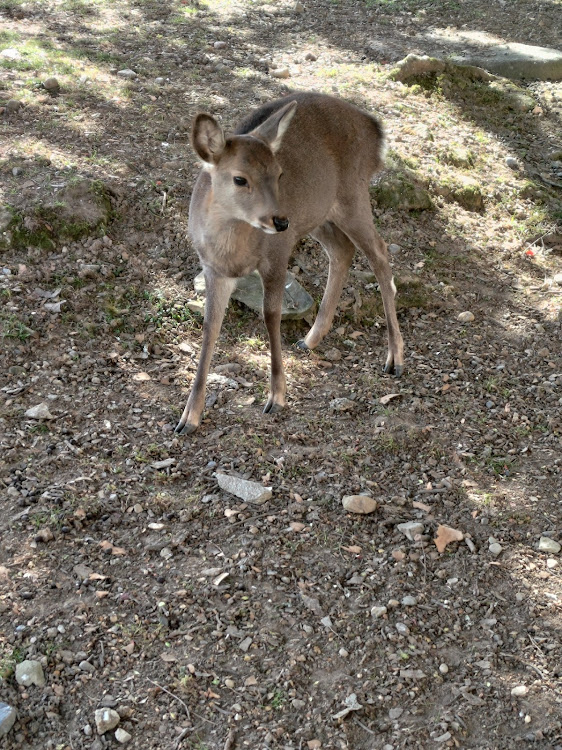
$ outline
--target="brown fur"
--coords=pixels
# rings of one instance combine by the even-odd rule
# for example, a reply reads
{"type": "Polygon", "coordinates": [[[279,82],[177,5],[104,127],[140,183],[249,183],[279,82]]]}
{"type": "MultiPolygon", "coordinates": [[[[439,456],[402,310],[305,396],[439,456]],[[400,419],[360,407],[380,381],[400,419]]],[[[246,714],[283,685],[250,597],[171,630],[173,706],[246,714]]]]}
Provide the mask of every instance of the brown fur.
{"type": "Polygon", "coordinates": [[[286,385],[281,352],[280,321],[285,275],[291,253],[297,241],[309,233],[322,244],[329,258],[329,274],[325,292],[315,323],[301,345],[304,349],[316,347],[329,330],[356,247],[365,253],[380,285],[388,329],[388,354],[384,370],[400,375],[403,369],[403,344],[396,316],[394,297],[395,292],[385,244],[373,226],[368,189],[371,176],[382,166],[383,130],[375,118],[343,100],[320,94],[298,93],[273,102],[252,113],[231,137],[225,137],[218,123],[208,115],[196,116],[191,143],[206,167],[196,182],[190,208],[190,233],[204,268],[207,296],[201,356],[192,391],[176,431],[180,433],[193,432],[200,422],[204,406],[206,380],[215,343],[235,280],[257,269],[264,285],[264,317],[270,341],[271,357],[271,390],[264,411],[272,413],[285,406],[286,385]],[[236,184],[242,178],[247,184],[236,184]]]}

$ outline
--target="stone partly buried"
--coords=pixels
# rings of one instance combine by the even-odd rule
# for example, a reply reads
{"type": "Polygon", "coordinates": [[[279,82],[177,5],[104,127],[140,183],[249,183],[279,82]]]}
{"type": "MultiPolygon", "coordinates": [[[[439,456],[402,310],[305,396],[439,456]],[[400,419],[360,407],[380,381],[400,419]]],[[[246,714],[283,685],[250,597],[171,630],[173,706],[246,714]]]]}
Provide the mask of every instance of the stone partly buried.
{"type": "MultiPolygon", "coordinates": [[[[303,288],[292,273],[287,272],[282,306],[282,320],[301,319],[311,313],[314,307],[314,300],[303,288]]],[[[263,289],[261,279],[257,271],[249,275],[241,278],[240,277],[231,298],[242,303],[257,313],[261,313],[263,308],[263,289]]],[[[200,297],[205,297],[205,280],[202,272],[194,280],[195,290],[200,297]]],[[[204,314],[204,303],[200,300],[188,300],[187,307],[196,313],[204,314]]]]}

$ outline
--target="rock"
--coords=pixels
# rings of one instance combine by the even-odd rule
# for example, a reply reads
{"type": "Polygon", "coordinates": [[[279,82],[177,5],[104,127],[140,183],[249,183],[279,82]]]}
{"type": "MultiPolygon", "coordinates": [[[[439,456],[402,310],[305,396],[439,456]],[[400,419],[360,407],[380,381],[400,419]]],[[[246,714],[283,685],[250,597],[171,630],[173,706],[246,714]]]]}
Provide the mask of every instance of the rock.
{"type": "Polygon", "coordinates": [[[402,598],[402,602],[401,602],[403,606],[415,606],[417,603],[417,598],[413,596],[407,595],[402,598]]]}
{"type": "Polygon", "coordinates": [[[50,77],[43,81],[43,86],[49,93],[54,94],[58,93],[60,90],[60,85],[58,81],[55,77],[50,77]]]}
{"type": "Polygon", "coordinates": [[[343,412],[350,411],[356,408],[356,403],[350,399],[344,398],[337,398],[330,401],[329,407],[334,411],[343,412]]]}
{"type": "Polygon", "coordinates": [[[285,67],[286,68],[280,68],[271,70],[270,72],[271,76],[276,78],[283,79],[287,79],[291,76],[289,69],[285,67]]]}
{"type": "Polygon", "coordinates": [[[50,412],[48,406],[44,401],[42,403],[30,408],[25,412],[25,416],[32,419],[41,420],[49,420],[54,419],[53,415],[50,412]]]}
{"type": "Polygon", "coordinates": [[[449,668],[447,664],[445,663],[441,663],[439,667],[439,672],[442,674],[446,674],[449,672],[449,668]]]}
{"type": "Polygon", "coordinates": [[[398,708],[393,708],[389,710],[389,717],[391,720],[395,720],[399,718],[403,713],[403,709],[396,707],[398,708]]]}
{"type": "Polygon", "coordinates": [[[392,243],[388,245],[388,251],[391,255],[395,255],[400,252],[401,248],[400,246],[394,243],[392,243]]]}
{"type": "Polygon", "coordinates": [[[89,580],[94,571],[86,565],[80,563],[74,566],[73,571],[74,573],[80,580],[85,581],[89,580]]]}
{"type": "Polygon", "coordinates": [[[424,527],[422,523],[412,521],[399,524],[395,527],[411,541],[414,541],[415,536],[418,534],[422,534],[424,530],[424,527]]]}
{"type": "Polygon", "coordinates": [[[0,208],[0,232],[7,230],[12,221],[13,217],[12,213],[9,209],[5,208],[0,208]]]}
{"type": "Polygon", "coordinates": [[[261,505],[272,497],[272,488],[266,487],[259,483],[221,473],[217,473],[217,480],[220,488],[228,492],[251,504],[261,505]]]}
{"type": "Polygon", "coordinates": [[[438,74],[443,73],[446,69],[446,63],[438,59],[425,56],[419,56],[414,54],[410,54],[405,58],[398,62],[396,66],[390,74],[392,79],[404,82],[409,79],[430,74],[438,74]]]}
{"type": "Polygon", "coordinates": [[[23,175],[23,169],[20,167],[14,167],[12,170],[12,172],[13,176],[17,177],[23,175]]]}
{"type": "Polygon", "coordinates": [[[214,48],[217,49],[225,49],[227,45],[226,42],[222,41],[215,41],[213,45],[214,48]]]}
{"type": "Polygon", "coordinates": [[[10,112],[15,112],[19,110],[23,105],[19,100],[13,99],[8,100],[8,101],[5,106],[7,111],[10,112]]]}
{"type": "MultiPolygon", "coordinates": [[[[303,288],[292,273],[287,272],[286,276],[281,315],[283,320],[301,319],[310,313],[313,309],[315,304],[313,299],[303,288]]],[[[263,308],[263,287],[259,273],[256,271],[251,274],[238,280],[232,298],[244,304],[261,315],[263,308]]],[[[194,280],[194,287],[198,294],[205,296],[205,285],[204,274],[200,273],[194,280]]]]}
{"type": "Polygon", "coordinates": [[[561,545],[554,540],[548,537],[543,537],[540,538],[538,546],[539,551],[555,554],[559,553],[561,549],[561,545]]]}
{"type": "Polygon", "coordinates": [[[385,614],[387,613],[387,607],[385,606],[375,606],[371,608],[371,616],[376,619],[380,618],[381,617],[385,614]]]}
{"type": "Polygon", "coordinates": [[[475,317],[473,313],[469,311],[464,311],[466,312],[462,312],[457,316],[457,320],[462,323],[467,323],[472,322],[474,321],[475,317]]]}
{"type": "Polygon", "coordinates": [[[437,186],[436,191],[448,200],[455,202],[467,210],[472,211],[480,211],[484,205],[484,198],[479,182],[473,178],[465,175],[456,175],[455,177],[444,180],[437,186]]]}
{"type": "Polygon", "coordinates": [[[463,57],[463,62],[479,66],[490,72],[512,79],[533,79],[557,81],[562,80],[562,52],[559,50],[516,43],[511,43],[498,45],[488,42],[488,46],[482,46],[478,51],[472,52],[463,57]]]}
{"type": "Polygon", "coordinates": [[[417,179],[402,172],[389,175],[369,188],[370,193],[376,201],[378,206],[382,208],[395,208],[408,211],[433,209],[433,204],[427,189],[418,183],[417,179]]]}
{"type": "Polygon", "coordinates": [[[497,542],[492,542],[489,546],[489,552],[495,557],[499,556],[503,550],[502,546],[497,542]]]}
{"type": "Polygon", "coordinates": [[[377,501],[371,497],[362,495],[352,495],[343,497],[342,504],[346,511],[358,514],[369,514],[375,511],[377,507],[377,501]]]}
{"type": "Polygon", "coordinates": [[[12,728],[17,718],[17,713],[16,709],[6,703],[0,702],[0,736],[6,736],[12,728]]]}
{"type": "Polygon", "coordinates": [[[96,710],[94,715],[96,727],[99,735],[102,735],[118,726],[120,720],[120,716],[114,709],[108,708],[101,708],[96,710]]]}
{"type": "Polygon", "coordinates": [[[38,542],[48,543],[54,539],[54,535],[52,531],[49,527],[44,527],[39,530],[35,538],[38,542]]]}
{"type": "Polygon", "coordinates": [[[308,52],[305,56],[305,60],[313,62],[317,60],[317,56],[314,54],[310,52],[308,52]]]}
{"type": "Polygon", "coordinates": [[[505,159],[506,166],[507,166],[511,169],[515,170],[519,168],[519,163],[517,159],[513,157],[509,156],[505,159]]]}
{"type": "Polygon", "coordinates": [[[511,695],[515,697],[523,697],[527,695],[529,691],[528,687],[524,685],[520,685],[515,687],[511,690],[511,695]]]}
{"type": "Polygon", "coordinates": [[[137,78],[137,73],[131,69],[126,68],[121,70],[117,71],[117,75],[123,78],[128,79],[133,79],[137,78]]]}
{"type": "Polygon", "coordinates": [[[154,79],[154,83],[157,85],[164,85],[165,81],[165,78],[163,77],[157,77],[154,79]]]}
{"type": "Polygon", "coordinates": [[[33,685],[40,687],[45,686],[45,679],[43,669],[40,661],[26,660],[16,665],[15,675],[17,683],[27,687],[33,685]]]}
{"type": "Polygon", "coordinates": [[[4,59],[16,61],[21,59],[21,54],[18,49],[11,48],[7,48],[0,51],[0,57],[4,59]]]}
{"type": "Polygon", "coordinates": [[[115,737],[118,742],[122,744],[126,744],[132,739],[132,735],[120,727],[115,731],[115,737]]]}

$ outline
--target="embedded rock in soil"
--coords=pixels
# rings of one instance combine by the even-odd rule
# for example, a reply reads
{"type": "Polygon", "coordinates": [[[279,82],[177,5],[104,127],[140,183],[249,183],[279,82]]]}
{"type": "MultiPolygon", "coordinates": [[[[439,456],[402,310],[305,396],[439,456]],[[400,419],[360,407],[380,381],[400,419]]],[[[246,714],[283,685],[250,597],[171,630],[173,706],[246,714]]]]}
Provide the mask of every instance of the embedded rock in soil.
{"type": "Polygon", "coordinates": [[[31,660],[26,660],[16,665],[15,677],[18,684],[28,687],[32,685],[36,685],[42,688],[45,684],[45,679],[42,666],[39,661],[31,660]]]}
{"type": "Polygon", "coordinates": [[[423,524],[419,522],[415,522],[410,522],[402,523],[397,525],[397,529],[405,535],[410,541],[414,541],[415,536],[418,534],[422,534],[424,530],[423,524]]]}
{"type": "Polygon", "coordinates": [[[562,54],[561,50],[516,43],[509,43],[500,45],[490,45],[478,51],[474,51],[463,57],[463,62],[481,67],[493,73],[512,79],[533,79],[557,81],[562,80],[562,54]]]}
{"type": "Polygon", "coordinates": [[[264,486],[259,483],[232,476],[226,474],[218,473],[216,477],[220,488],[240,498],[248,503],[259,505],[264,503],[272,497],[272,489],[264,486]]]}
{"type": "MultiPolygon", "coordinates": [[[[287,272],[285,283],[281,314],[282,320],[296,320],[304,317],[313,310],[315,304],[313,299],[299,283],[291,272],[287,272]]],[[[235,290],[232,294],[232,299],[242,303],[261,315],[263,308],[263,287],[259,273],[255,271],[247,276],[238,279],[235,290]]],[[[200,296],[205,296],[205,284],[204,273],[199,273],[194,280],[194,288],[200,296]]]]}
{"type": "Polygon", "coordinates": [[[43,402],[35,406],[30,408],[25,412],[25,416],[32,419],[41,420],[50,420],[54,419],[53,415],[50,412],[47,404],[43,402]]]}
{"type": "Polygon", "coordinates": [[[361,495],[352,495],[343,497],[342,502],[343,508],[349,512],[360,514],[369,514],[375,511],[377,507],[377,502],[372,497],[361,495]]]}

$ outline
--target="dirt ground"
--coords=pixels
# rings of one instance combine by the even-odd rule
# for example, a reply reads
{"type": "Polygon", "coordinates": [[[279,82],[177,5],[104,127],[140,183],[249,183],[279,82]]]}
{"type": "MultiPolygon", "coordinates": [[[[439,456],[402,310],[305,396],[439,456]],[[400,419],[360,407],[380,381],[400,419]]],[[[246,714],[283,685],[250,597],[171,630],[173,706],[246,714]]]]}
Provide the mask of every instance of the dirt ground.
{"type": "MultiPolygon", "coordinates": [[[[0,58],[0,503],[0,700],[17,710],[18,718],[0,746],[20,750],[101,750],[122,744],[145,750],[488,748],[562,748],[562,648],[561,519],[562,83],[531,82],[516,91],[522,106],[493,87],[441,77],[408,85],[392,80],[392,66],[408,53],[444,54],[463,45],[459,32],[482,31],[507,41],[558,47],[561,2],[310,0],[283,2],[208,0],[27,2],[0,0],[0,50],[17,50],[0,58]],[[202,318],[186,306],[199,266],[186,236],[189,196],[199,168],[188,144],[191,119],[198,110],[211,111],[229,129],[251,108],[292,89],[311,89],[341,95],[380,115],[389,137],[388,168],[373,191],[374,221],[391,247],[400,323],[406,344],[406,372],[400,381],[382,374],[387,338],[380,299],[363,257],[356,257],[331,334],[308,358],[293,345],[309,328],[305,321],[282,324],[289,407],[273,418],[260,413],[267,396],[269,357],[264,323],[244,306],[231,302],[216,351],[205,419],[197,434],[179,438],[172,432],[187,398],[199,354],[202,318]],[[217,487],[218,470],[271,486],[274,496],[262,506],[247,505],[217,487]],[[19,685],[15,670],[25,659],[42,663],[45,685],[19,685]],[[344,511],[341,498],[357,493],[377,499],[376,512],[363,516],[344,511]],[[121,733],[97,731],[95,712],[103,707],[117,711],[121,733]],[[440,524],[463,534],[440,551],[434,541],[440,524]],[[381,189],[399,176],[409,187],[390,198],[381,189]],[[43,419],[25,412],[44,403],[43,419]]],[[[308,239],[297,248],[290,268],[313,297],[320,300],[327,270],[320,248],[308,239]]]]}

